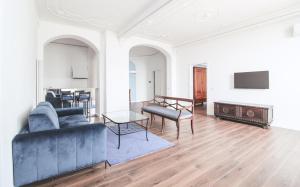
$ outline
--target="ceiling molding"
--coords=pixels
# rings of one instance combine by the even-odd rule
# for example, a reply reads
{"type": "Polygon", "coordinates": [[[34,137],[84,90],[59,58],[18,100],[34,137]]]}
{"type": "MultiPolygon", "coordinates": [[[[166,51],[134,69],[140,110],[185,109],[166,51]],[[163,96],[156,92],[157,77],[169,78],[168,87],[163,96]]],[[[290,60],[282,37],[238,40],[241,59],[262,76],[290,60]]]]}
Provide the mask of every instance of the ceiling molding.
{"type": "Polygon", "coordinates": [[[300,8],[299,6],[295,6],[290,8],[277,11],[267,15],[254,18],[255,19],[249,19],[245,21],[238,23],[240,24],[231,25],[221,30],[214,32],[210,34],[204,35],[201,36],[196,39],[178,43],[172,46],[177,47],[181,47],[187,45],[188,45],[199,42],[205,41],[216,38],[225,36],[229,34],[238,32],[243,31],[257,27],[288,19],[300,15],[300,8]]]}
{"type": "Polygon", "coordinates": [[[89,47],[85,45],[73,44],[65,44],[67,43],[57,42],[54,41],[49,43],[53,44],[64,45],[70,46],[74,46],[79,47],[87,48],[89,47]]]}
{"type": "Polygon", "coordinates": [[[120,29],[120,32],[118,33],[120,37],[124,36],[128,34],[147,19],[152,16],[160,10],[168,5],[174,1],[176,0],[165,0],[164,2],[160,3],[161,4],[156,3],[152,6],[143,12],[143,14],[139,16],[134,20],[126,25],[124,28],[120,29]]]}
{"type": "Polygon", "coordinates": [[[131,58],[140,57],[146,57],[153,56],[162,52],[158,51],[157,51],[155,52],[150,54],[144,55],[130,55],[131,58]]]}

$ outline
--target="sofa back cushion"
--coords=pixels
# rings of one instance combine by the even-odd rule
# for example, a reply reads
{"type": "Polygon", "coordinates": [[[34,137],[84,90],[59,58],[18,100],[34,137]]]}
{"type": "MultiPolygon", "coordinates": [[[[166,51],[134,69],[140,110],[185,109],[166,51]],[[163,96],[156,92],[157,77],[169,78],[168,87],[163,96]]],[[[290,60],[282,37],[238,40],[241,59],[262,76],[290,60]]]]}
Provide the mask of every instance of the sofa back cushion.
{"type": "Polygon", "coordinates": [[[40,106],[45,106],[50,108],[48,109],[52,109],[51,110],[56,117],[58,118],[58,116],[56,110],[52,105],[50,102],[44,101],[46,102],[41,102],[37,105],[40,106]]]}
{"type": "Polygon", "coordinates": [[[28,119],[29,125],[29,130],[30,132],[34,132],[48,130],[55,129],[59,129],[59,123],[57,115],[54,108],[52,106],[52,108],[47,104],[40,103],[30,114],[28,119]]]}

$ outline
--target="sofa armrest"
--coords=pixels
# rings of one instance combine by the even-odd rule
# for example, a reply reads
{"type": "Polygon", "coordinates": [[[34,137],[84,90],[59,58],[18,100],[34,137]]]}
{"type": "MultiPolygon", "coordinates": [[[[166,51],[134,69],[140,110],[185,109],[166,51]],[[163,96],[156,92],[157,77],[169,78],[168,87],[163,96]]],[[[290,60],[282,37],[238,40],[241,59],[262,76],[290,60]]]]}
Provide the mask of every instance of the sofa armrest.
{"type": "Polygon", "coordinates": [[[97,124],[90,124],[62,129],[57,129],[37,132],[20,134],[14,137],[12,144],[14,176],[14,182],[15,186],[20,186],[45,179],[81,169],[102,162],[106,161],[106,146],[107,136],[106,127],[102,122],[97,124]]]}
{"type": "Polygon", "coordinates": [[[56,109],[56,110],[58,117],[67,116],[71,115],[82,114],[83,116],[84,112],[82,107],[78,107],[76,108],[60,108],[56,109]]]}

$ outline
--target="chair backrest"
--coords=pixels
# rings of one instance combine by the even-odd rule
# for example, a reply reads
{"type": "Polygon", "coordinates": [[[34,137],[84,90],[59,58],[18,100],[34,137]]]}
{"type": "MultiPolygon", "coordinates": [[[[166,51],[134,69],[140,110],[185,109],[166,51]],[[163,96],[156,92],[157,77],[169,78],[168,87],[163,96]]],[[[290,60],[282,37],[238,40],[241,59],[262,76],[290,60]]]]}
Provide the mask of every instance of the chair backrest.
{"type": "Polygon", "coordinates": [[[56,94],[52,91],[47,91],[46,98],[55,98],[56,96],[56,94]]]}
{"type": "Polygon", "coordinates": [[[166,96],[162,96],[156,95],[154,99],[154,103],[158,104],[164,107],[172,108],[176,110],[186,110],[192,113],[194,113],[194,100],[192,99],[186,98],[174,97],[166,96]]]}
{"type": "Polygon", "coordinates": [[[61,89],[47,89],[47,91],[53,91],[55,95],[60,95],[61,91],[61,89]]]}
{"type": "Polygon", "coordinates": [[[90,94],[91,96],[90,92],[81,92],[83,93],[79,93],[79,100],[90,100],[90,94]]]}
{"type": "Polygon", "coordinates": [[[79,96],[80,94],[85,92],[85,90],[77,90],[74,92],[75,96],[79,96]]]}
{"type": "Polygon", "coordinates": [[[70,91],[61,91],[61,95],[72,95],[72,92],[70,91]]]}

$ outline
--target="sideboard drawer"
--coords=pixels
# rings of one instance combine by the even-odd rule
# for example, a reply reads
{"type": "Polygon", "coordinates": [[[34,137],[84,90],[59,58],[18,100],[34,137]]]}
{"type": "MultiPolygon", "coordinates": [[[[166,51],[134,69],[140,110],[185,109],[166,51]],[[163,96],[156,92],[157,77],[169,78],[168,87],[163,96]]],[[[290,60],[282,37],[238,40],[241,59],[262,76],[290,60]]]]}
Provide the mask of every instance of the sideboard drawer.
{"type": "Polygon", "coordinates": [[[264,108],[248,107],[241,107],[241,117],[246,120],[253,122],[262,123],[267,123],[267,113],[266,113],[264,108]]]}
{"type": "Polygon", "coordinates": [[[221,104],[217,107],[219,107],[219,115],[225,116],[229,116],[233,117],[237,116],[237,115],[239,112],[237,107],[233,105],[221,104]]]}

